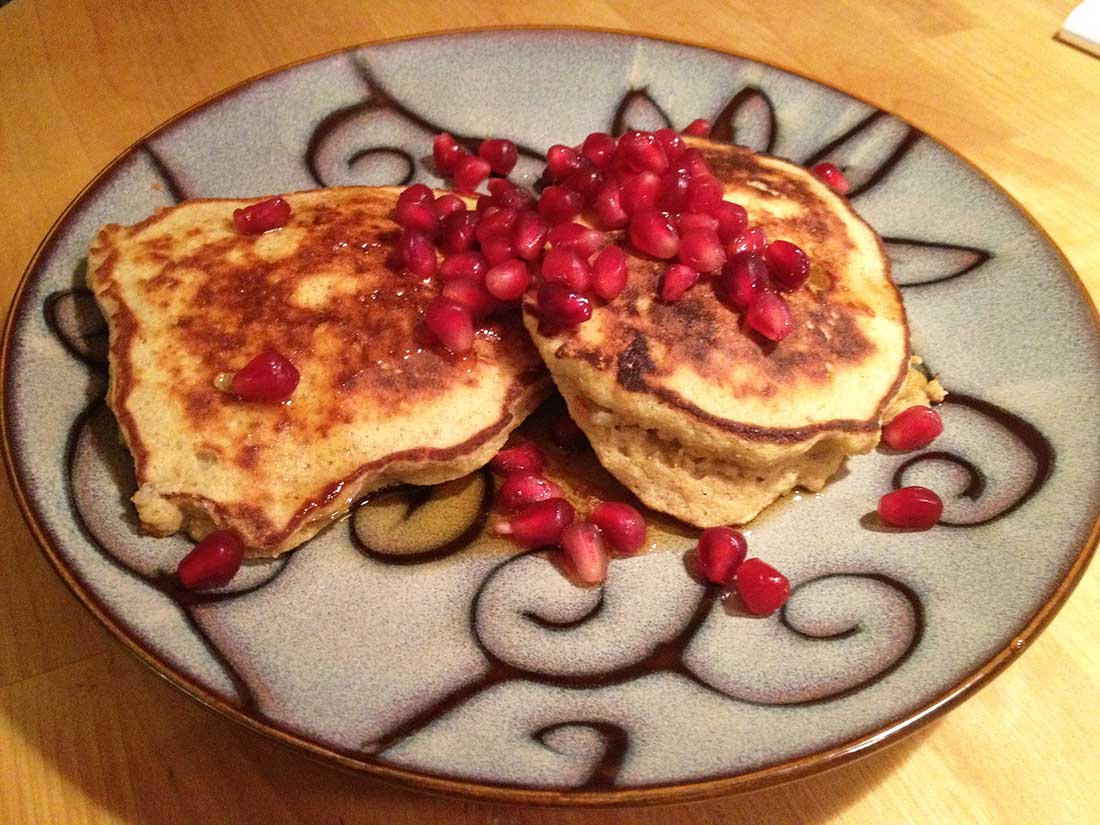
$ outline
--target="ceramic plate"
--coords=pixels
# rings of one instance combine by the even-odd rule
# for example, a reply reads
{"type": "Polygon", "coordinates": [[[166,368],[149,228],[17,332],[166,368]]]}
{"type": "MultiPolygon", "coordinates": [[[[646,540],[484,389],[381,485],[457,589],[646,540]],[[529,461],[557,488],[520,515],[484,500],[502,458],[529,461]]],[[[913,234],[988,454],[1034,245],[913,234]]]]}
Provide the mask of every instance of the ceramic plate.
{"type": "Polygon", "coordinates": [[[521,801],[598,803],[683,799],[756,787],[833,765],[897,738],[970,692],[1020,652],[1068,595],[1092,549],[1100,486],[1100,418],[1079,413],[1100,407],[1100,350],[1089,302],[1059,254],[1008,198],[966,162],[904,122],[830,88],[759,63],[704,49],[618,34],[549,30],[466,33],[374,45],[313,60],[251,81],[177,118],[122,155],[79,196],[43,243],[21,287],[7,330],[4,421],[9,467],[33,530],[66,582],[113,633],[175,685],[240,722],[352,768],[425,788],[521,801]],[[239,197],[343,184],[438,183],[426,162],[433,133],[509,136],[523,148],[514,179],[530,184],[548,145],[599,130],[682,126],[699,115],[713,119],[717,136],[809,164],[828,159],[848,170],[853,204],[882,235],[909,310],[914,348],[949,389],[943,437],[924,453],[859,456],[820,496],[796,496],[751,526],[751,547],[790,576],[793,592],[786,610],[762,620],[741,614],[691,576],[684,557],[695,539],[687,530],[659,529],[657,551],[615,563],[603,589],[574,588],[546,559],[480,536],[491,488],[478,473],[449,490],[399,492],[389,499],[393,545],[379,547],[357,539],[378,513],[368,506],[277,562],[251,565],[224,591],[186,599],[173,590],[170,575],[188,542],[139,536],[128,501],[135,482],[103,398],[106,378],[104,326],[83,286],[84,254],[99,224],[132,222],[186,197],[239,197]],[[947,501],[942,524],[925,533],[883,532],[865,517],[883,492],[901,483],[933,486],[947,501]],[[448,526],[428,516],[440,507],[464,507],[448,526]]]}

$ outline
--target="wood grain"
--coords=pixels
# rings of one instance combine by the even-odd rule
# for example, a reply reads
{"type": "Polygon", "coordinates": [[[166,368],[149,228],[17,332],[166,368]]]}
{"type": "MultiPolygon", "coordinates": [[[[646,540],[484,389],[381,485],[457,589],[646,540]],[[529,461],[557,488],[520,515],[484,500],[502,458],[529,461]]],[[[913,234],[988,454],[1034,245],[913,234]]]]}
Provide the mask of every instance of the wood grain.
{"type": "MultiPolygon", "coordinates": [[[[163,119],[233,83],[278,65],[354,43],[465,26],[523,24],[581,24],[650,33],[732,50],[816,77],[903,116],[985,170],[1034,215],[1072,262],[1094,295],[1100,295],[1100,62],[1051,38],[1075,0],[880,0],[729,2],[698,0],[683,14],[672,5],[627,0],[407,3],[394,0],[301,2],[262,0],[16,0],[0,10],[0,293],[7,304],[34,249],[60,211],[103,165],[163,119]]],[[[1050,628],[1018,662],[980,694],[933,726],[886,751],[824,775],[741,797],[664,809],[550,812],[426,797],[335,771],[204,711],[126,654],[70,596],[34,546],[9,492],[0,504],[0,823],[414,823],[805,823],[1087,823],[1100,812],[1100,652],[1094,642],[1100,599],[1100,571],[1094,568],[1050,628]]]]}

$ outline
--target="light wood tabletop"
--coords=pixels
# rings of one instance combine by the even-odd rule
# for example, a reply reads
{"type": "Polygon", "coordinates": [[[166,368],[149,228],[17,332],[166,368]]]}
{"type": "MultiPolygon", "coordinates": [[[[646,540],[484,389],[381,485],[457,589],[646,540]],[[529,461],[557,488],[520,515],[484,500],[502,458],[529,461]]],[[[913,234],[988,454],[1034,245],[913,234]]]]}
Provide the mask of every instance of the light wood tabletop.
{"type": "MultiPolygon", "coordinates": [[[[479,25],[542,24],[585,25],[648,33],[730,50],[815,77],[907,119],[986,171],[1029,211],[1073,264],[1095,297],[1100,292],[1100,60],[1056,42],[1052,36],[1076,0],[877,0],[657,3],[610,0],[535,2],[455,0],[445,3],[249,0],[16,0],[0,8],[0,286],[6,306],[38,243],[61,211],[97,171],[147,131],[184,108],[242,79],[311,55],[370,40],[479,25]]],[[[670,808],[545,811],[430,797],[337,771],[209,713],[148,670],[118,644],[69,593],[36,547],[5,485],[0,505],[0,823],[353,823],[358,822],[561,823],[1086,823],[1100,820],[1100,650],[1094,642],[1100,608],[1100,569],[1092,568],[1054,622],[1018,662],[965,704],[902,743],[826,774],[742,796],[670,808]]]]}

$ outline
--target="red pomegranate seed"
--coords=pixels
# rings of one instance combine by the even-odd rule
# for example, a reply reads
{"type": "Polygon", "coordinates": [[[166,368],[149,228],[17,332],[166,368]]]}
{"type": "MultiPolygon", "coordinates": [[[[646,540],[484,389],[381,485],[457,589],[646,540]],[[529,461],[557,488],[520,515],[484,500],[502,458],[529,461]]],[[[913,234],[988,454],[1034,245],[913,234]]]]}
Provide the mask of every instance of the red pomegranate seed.
{"type": "Polygon", "coordinates": [[[300,381],[300,373],[291,361],[274,350],[265,350],[251,359],[232,379],[231,390],[240,400],[274,403],[280,403],[287,400],[292,396],[300,381]]]}
{"type": "Polygon", "coordinates": [[[803,250],[794,244],[783,240],[778,240],[770,243],[765,249],[764,256],[772,280],[780,290],[789,291],[795,290],[802,286],[809,277],[810,263],[803,250]]]}
{"type": "Polygon", "coordinates": [[[679,167],[666,172],[660,179],[660,189],[657,204],[660,209],[671,212],[680,212],[687,208],[687,200],[691,179],[690,175],[684,170],[679,167]]]}
{"type": "Polygon", "coordinates": [[[438,266],[438,262],[435,248],[430,237],[425,233],[412,230],[404,230],[399,238],[397,247],[398,257],[405,269],[417,276],[428,277],[436,273],[438,266]]]}
{"type": "Polygon", "coordinates": [[[895,449],[907,451],[923,448],[928,445],[943,432],[943,422],[939,414],[929,406],[917,405],[908,408],[893,418],[883,429],[883,439],[887,445],[895,449]]]}
{"type": "Polygon", "coordinates": [[[586,203],[591,203],[594,199],[597,192],[604,182],[604,175],[592,166],[588,160],[582,160],[582,168],[568,176],[565,181],[566,186],[580,194],[586,203]]]}
{"type": "Polygon", "coordinates": [[[510,235],[495,235],[488,238],[480,244],[481,252],[491,266],[501,263],[516,256],[516,252],[510,235]]]}
{"type": "Polygon", "coordinates": [[[682,234],[678,255],[679,260],[684,264],[700,272],[710,273],[718,271],[726,263],[726,253],[714,230],[702,229],[694,229],[682,234]]]}
{"type": "Polygon", "coordinates": [[[546,174],[554,181],[561,181],[580,167],[580,157],[574,149],[560,144],[549,147],[547,154],[546,174]]]}
{"type": "Polygon", "coordinates": [[[431,188],[422,183],[417,183],[408,186],[399,194],[397,202],[397,208],[411,204],[418,203],[434,203],[434,194],[431,188]]]}
{"type": "Polygon", "coordinates": [[[502,301],[514,301],[519,299],[526,291],[530,283],[530,275],[526,263],[518,259],[510,259],[497,264],[489,269],[485,276],[485,286],[489,293],[495,298],[502,301]]]}
{"type": "Polygon", "coordinates": [[[720,205],[715,216],[717,220],[717,232],[720,240],[724,243],[728,244],[737,236],[743,233],[748,227],[748,218],[746,210],[740,205],[724,200],[720,205]]]}
{"type": "Polygon", "coordinates": [[[537,259],[544,249],[548,232],[546,223],[538,213],[531,211],[524,211],[519,216],[514,227],[512,243],[516,253],[522,260],[533,261],[537,259]]]}
{"type": "Polygon", "coordinates": [[[759,253],[763,252],[767,245],[767,239],[764,230],[758,227],[751,227],[732,239],[727,248],[728,254],[732,256],[742,252],[750,252],[759,253]]]}
{"type": "Polygon", "coordinates": [[[444,280],[467,279],[478,281],[482,280],[489,267],[487,261],[479,252],[469,251],[465,252],[454,253],[444,258],[439,268],[439,276],[444,280]]]}
{"type": "Polygon", "coordinates": [[[522,190],[510,181],[504,178],[491,178],[486,185],[489,191],[491,204],[500,207],[510,207],[520,210],[533,208],[536,200],[527,192],[522,190]]]}
{"type": "Polygon", "coordinates": [[[585,140],[581,152],[582,156],[590,162],[599,170],[605,170],[610,164],[616,148],[616,140],[608,133],[590,133],[585,140]]]}
{"type": "Polygon", "coordinates": [[[749,327],[768,339],[774,341],[780,341],[790,333],[792,323],[790,310],[786,301],[776,293],[768,289],[763,289],[756,294],[749,306],[745,317],[749,327]]]}
{"type": "Polygon", "coordinates": [[[467,152],[450,134],[440,133],[433,139],[433,158],[436,169],[443,177],[453,174],[459,161],[467,152]]]}
{"type": "Polygon", "coordinates": [[[563,224],[554,227],[549,231],[547,240],[553,248],[571,249],[584,258],[589,258],[609,242],[605,234],[589,227],[575,223],[563,224]]]}
{"type": "Polygon", "coordinates": [[[586,435],[567,412],[556,418],[551,425],[550,435],[555,444],[564,449],[571,450],[582,447],[586,440],[586,435]]]}
{"type": "Polygon", "coordinates": [[[591,281],[591,271],[588,262],[573,249],[557,248],[552,248],[544,254],[541,265],[541,272],[545,282],[557,284],[563,284],[573,291],[579,293],[587,290],[591,281]]]}
{"type": "Polygon", "coordinates": [[[466,309],[478,320],[487,317],[500,309],[499,303],[488,291],[484,284],[479,281],[464,279],[459,279],[445,282],[440,294],[443,298],[466,309]]]}
{"type": "Polygon", "coordinates": [[[669,303],[677,301],[684,293],[698,282],[700,274],[697,270],[683,264],[673,264],[667,268],[662,279],[660,296],[662,300],[669,303]]]}
{"type": "Polygon", "coordinates": [[[712,130],[712,125],[710,121],[705,119],[700,118],[694,120],[683,129],[683,134],[700,137],[709,137],[712,130]]]}
{"type": "Polygon", "coordinates": [[[555,498],[529,504],[507,521],[498,522],[493,529],[500,535],[509,535],[520,544],[527,547],[536,547],[549,546],[558,544],[562,532],[575,518],[574,508],[562,498],[555,498]]]}
{"type": "Polygon", "coordinates": [[[747,543],[742,533],[727,527],[712,527],[702,531],[697,546],[697,559],[700,570],[706,579],[714,584],[729,585],[747,553],[747,543]]]}
{"type": "Polygon", "coordinates": [[[920,529],[928,529],[934,526],[942,516],[943,502],[934,491],[920,486],[908,486],[896,490],[881,497],[877,509],[880,520],[886,524],[892,526],[920,529]]]}
{"type": "Polygon", "coordinates": [[[603,532],[607,544],[618,554],[627,556],[634,555],[644,546],[647,532],[646,520],[638,510],[627,504],[619,502],[601,502],[593,511],[589,517],[603,532]]]}
{"type": "Polygon", "coordinates": [[[243,543],[237,534],[229,530],[214,530],[192,548],[177,565],[177,576],[180,583],[185,589],[192,590],[220,587],[229,583],[240,568],[244,557],[243,543]]]}
{"type": "Polygon", "coordinates": [[[506,175],[511,172],[517,162],[517,147],[511,140],[495,138],[483,141],[478,148],[478,155],[490,164],[491,171],[499,175],[506,175]]]}
{"type": "Polygon", "coordinates": [[[473,192],[483,180],[489,176],[491,169],[490,164],[481,158],[469,154],[460,158],[456,165],[454,172],[454,185],[461,191],[473,192]]]}
{"type": "Polygon", "coordinates": [[[593,203],[593,207],[599,224],[606,229],[618,229],[627,225],[629,217],[622,201],[622,189],[617,183],[605,183],[596,194],[593,203]]]}
{"type": "Polygon", "coordinates": [[[609,559],[600,529],[594,524],[587,522],[579,522],[568,526],[561,532],[560,543],[578,578],[586,584],[598,584],[606,579],[609,559]]]}
{"type": "Polygon", "coordinates": [[[754,253],[742,252],[732,257],[723,269],[723,284],[726,298],[733,306],[742,311],[748,308],[759,292],[767,288],[769,283],[767,267],[762,258],[754,253]]]}
{"type": "Polygon", "coordinates": [[[291,213],[291,206],[282,198],[276,197],[261,201],[233,211],[233,221],[237,231],[243,234],[261,234],[284,226],[289,220],[291,213]]]}
{"type": "Polygon", "coordinates": [[[676,226],[682,238],[689,231],[702,229],[717,233],[718,223],[717,219],[707,214],[691,212],[683,212],[676,219],[676,226]]]}
{"type": "Polygon", "coordinates": [[[754,615],[768,615],[782,607],[788,599],[790,590],[788,579],[782,574],[758,558],[746,559],[738,568],[735,577],[736,589],[745,607],[754,615]]]}
{"type": "Polygon", "coordinates": [[[845,195],[849,192],[850,185],[846,177],[837,165],[830,162],[824,162],[816,165],[811,170],[814,175],[824,182],[841,195],[845,195]]]}
{"type": "Polygon", "coordinates": [[[564,186],[549,186],[544,189],[538,204],[539,213],[543,216],[550,225],[571,221],[580,213],[583,207],[583,199],[580,194],[564,186]]]}
{"type": "Polygon", "coordinates": [[[493,472],[506,476],[521,472],[539,473],[545,468],[545,459],[540,449],[534,442],[525,441],[500,450],[490,462],[490,467],[493,472]]]}
{"type": "Polygon", "coordinates": [[[656,205],[661,189],[661,178],[656,174],[647,171],[631,175],[624,180],[621,187],[621,206],[630,215],[640,211],[653,209],[656,205]]]}
{"type": "Polygon", "coordinates": [[[434,200],[434,207],[436,214],[441,221],[450,215],[459,212],[463,212],[467,210],[466,202],[456,195],[449,193],[445,193],[434,200]]]}
{"type": "Polygon", "coordinates": [[[652,210],[644,210],[633,215],[630,225],[630,238],[633,245],[643,252],[659,259],[673,258],[679,250],[680,238],[668,218],[662,213],[652,210]]]}
{"type": "Polygon", "coordinates": [[[646,171],[662,174],[668,167],[668,159],[663,148],[654,135],[648,132],[634,131],[629,131],[619,139],[616,154],[628,168],[638,172],[646,171]]]}
{"type": "Polygon", "coordinates": [[[519,216],[519,211],[512,207],[502,207],[490,206],[482,215],[475,232],[478,241],[482,243],[494,236],[510,236],[519,216]]]}
{"type": "Polygon", "coordinates": [[[476,228],[479,221],[479,215],[471,211],[454,212],[442,220],[439,241],[439,245],[444,252],[451,253],[463,252],[469,250],[474,246],[476,239],[476,228]]]}
{"type": "Polygon", "coordinates": [[[574,327],[590,319],[592,312],[591,303],[587,298],[572,291],[565,285],[557,283],[547,283],[540,287],[537,294],[537,303],[542,316],[551,324],[569,328],[574,327]]]}
{"type": "Polygon", "coordinates": [[[455,354],[463,354],[472,350],[474,338],[473,316],[469,309],[443,297],[438,297],[430,303],[425,313],[425,321],[429,330],[448,350],[455,354]]]}
{"type": "Polygon", "coordinates": [[[477,197],[476,202],[476,212],[479,218],[486,211],[491,207],[496,206],[500,207],[500,204],[496,203],[491,195],[482,194],[477,197]]]}
{"type": "Polygon", "coordinates": [[[518,510],[531,503],[557,498],[563,498],[563,493],[560,487],[539,474],[531,472],[522,472],[509,475],[503,482],[498,491],[497,500],[504,509],[511,511],[518,510]]]}
{"type": "Polygon", "coordinates": [[[701,152],[697,149],[693,148],[689,148],[683,154],[679,160],[677,165],[685,170],[690,178],[714,175],[701,152]]]}
{"type": "Polygon", "coordinates": [[[655,131],[654,135],[662,147],[669,162],[674,163],[678,160],[687,148],[679,134],[677,134],[673,129],[666,128],[655,131]]]}
{"type": "Polygon", "coordinates": [[[687,201],[687,209],[691,211],[716,216],[723,201],[723,186],[717,178],[710,176],[693,178],[688,186],[687,201]]]}
{"type": "Polygon", "coordinates": [[[613,245],[604,248],[595,259],[591,265],[592,277],[592,288],[596,295],[606,301],[610,301],[617,297],[625,287],[628,279],[628,271],[626,254],[622,248],[613,245]]]}
{"type": "Polygon", "coordinates": [[[395,210],[395,219],[398,224],[406,229],[419,231],[434,237],[439,228],[439,218],[434,201],[414,202],[398,205],[395,210]]]}

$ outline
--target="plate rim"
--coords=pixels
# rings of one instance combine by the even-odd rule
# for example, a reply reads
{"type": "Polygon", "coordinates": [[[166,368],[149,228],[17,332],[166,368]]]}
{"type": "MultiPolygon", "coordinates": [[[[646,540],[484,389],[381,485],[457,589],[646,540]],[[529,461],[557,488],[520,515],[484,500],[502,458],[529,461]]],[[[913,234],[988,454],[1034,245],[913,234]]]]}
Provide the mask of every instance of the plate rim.
{"type": "Polygon", "coordinates": [[[1019,211],[1053,251],[1083,299],[1096,333],[1100,337],[1100,311],[1079,273],[1047,231],[1018,199],[963,153],[912,125],[909,121],[861,97],[808,74],[745,55],[687,39],[598,26],[535,24],[450,28],[375,39],[331,49],[267,69],[217,91],[183,109],[134,140],[89,180],[73,197],[50,226],[26,265],[11,299],[0,345],[0,445],[7,479],[20,513],[37,545],[69,590],[124,648],[162,679],[211,711],[317,761],[414,790],[453,795],[483,801],[566,807],[599,807],[680,803],[763,789],[836,768],[879,751],[920,730],[983,688],[1021,655],[1057,615],[1081,579],[1100,543],[1100,506],[1095,514],[1090,529],[1066,574],[1009,643],[932,700],[868,732],[823,749],[735,775],[598,791],[555,790],[469,780],[386,764],[370,757],[353,757],[270,722],[254,718],[168,664],[134,637],[69,567],[58,547],[61,543],[39,519],[26,494],[13,446],[11,396],[13,337],[17,322],[25,315],[30,278],[79,204],[106,183],[128,157],[149,139],[208,106],[227,99],[259,81],[309,63],[374,46],[455,35],[516,32],[552,32],[617,35],[685,46],[756,63],[808,80],[897,118],[963,161],[1019,211]]]}

